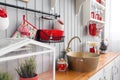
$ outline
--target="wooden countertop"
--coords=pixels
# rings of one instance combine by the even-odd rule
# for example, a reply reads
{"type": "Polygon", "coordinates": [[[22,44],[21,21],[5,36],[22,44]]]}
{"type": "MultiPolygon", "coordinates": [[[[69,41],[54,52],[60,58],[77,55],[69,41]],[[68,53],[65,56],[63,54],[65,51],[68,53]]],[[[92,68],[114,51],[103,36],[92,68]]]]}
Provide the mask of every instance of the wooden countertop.
{"type": "Polygon", "coordinates": [[[87,80],[96,73],[100,70],[106,65],[116,58],[116,57],[120,55],[120,53],[113,53],[109,52],[105,54],[101,54],[100,57],[97,69],[93,71],[89,72],[82,73],[80,72],[73,71],[59,72],[57,70],[56,75],[56,80],[87,80]]]}

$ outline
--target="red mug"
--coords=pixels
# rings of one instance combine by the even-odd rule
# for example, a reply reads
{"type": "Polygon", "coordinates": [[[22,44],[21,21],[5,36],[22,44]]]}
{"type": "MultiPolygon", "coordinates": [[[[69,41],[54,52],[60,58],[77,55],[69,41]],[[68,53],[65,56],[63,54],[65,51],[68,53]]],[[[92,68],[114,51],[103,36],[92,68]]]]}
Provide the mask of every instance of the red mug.
{"type": "Polygon", "coordinates": [[[95,18],[98,20],[100,20],[100,15],[98,14],[96,14],[95,18]]]}
{"type": "Polygon", "coordinates": [[[102,17],[100,15],[99,20],[102,21],[102,17]]]}
{"type": "Polygon", "coordinates": [[[91,24],[90,22],[89,27],[89,34],[92,36],[96,36],[97,31],[96,24],[95,23],[91,24]]]}
{"type": "Polygon", "coordinates": [[[95,0],[99,3],[101,3],[101,0],[95,0]]]}
{"type": "Polygon", "coordinates": [[[93,12],[91,12],[91,18],[95,19],[93,18],[95,18],[95,13],[93,12]]]}
{"type": "Polygon", "coordinates": [[[91,49],[90,47],[90,52],[93,53],[95,53],[95,48],[93,46],[91,49]]]}

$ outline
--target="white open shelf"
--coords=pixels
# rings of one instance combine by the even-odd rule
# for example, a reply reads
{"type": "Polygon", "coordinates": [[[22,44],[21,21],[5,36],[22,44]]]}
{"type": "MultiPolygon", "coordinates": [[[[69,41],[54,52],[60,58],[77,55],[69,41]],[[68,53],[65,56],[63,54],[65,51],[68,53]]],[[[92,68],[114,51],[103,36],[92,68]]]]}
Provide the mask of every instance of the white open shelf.
{"type": "MultiPolygon", "coordinates": [[[[103,5],[99,3],[95,0],[87,0],[83,5],[83,22],[82,20],[83,26],[86,26],[88,23],[89,22],[91,21],[92,23],[92,21],[102,25],[105,24],[104,17],[105,19],[105,10],[106,10],[104,5],[103,5]],[[103,20],[100,20],[94,19],[91,17],[91,13],[92,11],[96,12],[97,10],[99,12],[99,16],[100,14],[103,20]]],[[[97,13],[94,13],[94,17],[96,14],[97,13]]]]}
{"type": "Polygon", "coordinates": [[[104,23],[106,22],[95,19],[91,18],[90,21],[97,22],[97,23],[106,24],[104,23]]]}
{"type": "Polygon", "coordinates": [[[101,4],[95,1],[94,1],[98,8],[103,9],[101,10],[105,10],[105,6],[104,6],[101,4]]]}

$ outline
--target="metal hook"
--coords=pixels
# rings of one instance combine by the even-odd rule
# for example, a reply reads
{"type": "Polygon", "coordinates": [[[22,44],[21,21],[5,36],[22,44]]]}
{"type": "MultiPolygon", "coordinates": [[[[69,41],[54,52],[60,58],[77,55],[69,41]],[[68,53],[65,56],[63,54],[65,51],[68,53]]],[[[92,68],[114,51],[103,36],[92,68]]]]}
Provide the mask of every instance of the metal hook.
{"type": "Polygon", "coordinates": [[[47,20],[54,20],[54,19],[46,17],[41,16],[43,17],[40,18],[47,20]]]}
{"type": "Polygon", "coordinates": [[[25,15],[23,15],[23,24],[25,24],[25,15]]]}

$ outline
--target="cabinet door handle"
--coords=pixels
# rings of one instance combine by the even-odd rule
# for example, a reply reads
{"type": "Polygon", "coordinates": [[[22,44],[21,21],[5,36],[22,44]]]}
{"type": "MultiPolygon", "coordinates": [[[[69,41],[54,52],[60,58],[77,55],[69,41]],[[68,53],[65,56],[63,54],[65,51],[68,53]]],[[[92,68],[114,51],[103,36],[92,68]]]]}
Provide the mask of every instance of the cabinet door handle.
{"type": "Polygon", "coordinates": [[[99,80],[102,80],[100,77],[99,80]]]}
{"type": "Polygon", "coordinates": [[[104,76],[104,80],[107,80],[106,77],[107,76],[104,76]]]}
{"type": "Polygon", "coordinates": [[[111,76],[111,80],[114,80],[113,76],[114,74],[113,68],[112,66],[111,76]]]}
{"type": "Polygon", "coordinates": [[[119,73],[119,70],[117,66],[117,73],[119,73]]]}

